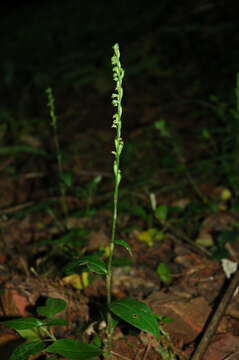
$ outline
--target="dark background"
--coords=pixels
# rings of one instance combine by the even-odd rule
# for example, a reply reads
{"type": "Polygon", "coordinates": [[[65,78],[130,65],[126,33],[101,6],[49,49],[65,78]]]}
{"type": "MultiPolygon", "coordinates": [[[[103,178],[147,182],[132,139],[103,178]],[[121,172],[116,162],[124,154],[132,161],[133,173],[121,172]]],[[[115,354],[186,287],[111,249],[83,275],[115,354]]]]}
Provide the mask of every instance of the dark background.
{"type": "Polygon", "coordinates": [[[32,110],[39,116],[43,104],[37,99],[49,84],[67,97],[77,96],[84,89],[106,94],[110,87],[110,60],[112,44],[119,41],[127,76],[126,81],[143,87],[147,84],[155,86],[155,91],[168,87],[170,82],[175,89],[168,90],[167,96],[171,98],[177,97],[176,93],[197,87],[192,97],[199,96],[207,97],[211,93],[218,95],[229,96],[228,92],[235,84],[235,75],[238,70],[238,30],[237,5],[235,1],[202,1],[190,4],[186,1],[161,1],[157,4],[152,2],[134,1],[111,2],[107,5],[96,1],[88,2],[72,0],[65,2],[64,1],[11,1],[1,6],[1,58],[0,62],[2,106],[12,106],[26,110],[32,106],[32,102],[40,102],[39,107],[32,110]],[[24,96],[30,98],[24,100],[24,96]]]}
{"type": "MultiPolygon", "coordinates": [[[[48,86],[52,87],[56,103],[56,112],[59,117],[58,130],[61,146],[64,152],[71,151],[72,144],[77,142],[79,134],[85,134],[85,140],[93,151],[97,151],[97,157],[106,156],[101,154],[101,150],[110,153],[110,149],[103,146],[95,150],[91,134],[88,139],[85,131],[111,129],[112,113],[111,97],[113,86],[111,65],[112,47],[117,41],[120,45],[122,64],[125,69],[124,90],[124,136],[128,136],[131,132],[151,125],[162,117],[174,126],[184,146],[188,138],[197,143],[199,138],[192,138],[206,127],[211,131],[218,130],[216,136],[220,135],[228,122],[226,118],[215,121],[214,115],[208,112],[211,108],[211,98],[212,94],[221,104],[235,104],[235,91],[239,54],[238,33],[239,27],[237,1],[200,1],[195,3],[186,1],[163,1],[157,2],[131,1],[109,2],[69,0],[65,1],[53,1],[11,1],[1,5],[1,20],[0,24],[1,42],[0,75],[0,117],[2,145],[9,146],[24,144],[39,146],[50,152],[53,146],[49,129],[49,116],[45,91],[48,86]]],[[[152,148],[159,139],[150,139],[152,148]]],[[[106,140],[108,135],[104,134],[100,136],[106,140]]],[[[192,150],[185,148],[188,154],[192,150]]]]}

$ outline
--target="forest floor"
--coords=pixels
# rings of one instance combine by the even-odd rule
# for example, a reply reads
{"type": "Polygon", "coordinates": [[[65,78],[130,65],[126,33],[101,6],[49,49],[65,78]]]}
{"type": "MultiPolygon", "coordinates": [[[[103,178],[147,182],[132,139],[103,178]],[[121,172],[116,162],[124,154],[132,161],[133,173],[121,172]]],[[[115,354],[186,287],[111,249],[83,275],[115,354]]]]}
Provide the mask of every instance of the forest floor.
{"type": "MultiPolygon", "coordinates": [[[[143,332],[138,333],[125,325],[116,331],[113,341],[114,358],[141,359],[189,359],[196,347],[231,280],[226,278],[220,259],[230,259],[235,265],[239,258],[239,248],[237,242],[239,212],[232,207],[233,197],[224,182],[219,183],[209,165],[204,165],[203,152],[209,148],[208,144],[198,140],[197,124],[192,120],[193,131],[189,131],[190,113],[187,117],[183,108],[162,114],[160,105],[150,107],[146,96],[137,94],[137,98],[132,98],[124,113],[123,122],[127,122],[127,117],[136,108],[143,117],[150,117],[145,122],[154,125],[143,125],[124,131],[125,149],[121,166],[123,179],[121,185],[117,237],[127,242],[132,250],[131,258],[124,249],[116,248],[116,265],[114,269],[113,296],[117,299],[130,296],[146,303],[159,315],[170,317],[173,321],[162,325],[166,334],[158,341],[154,341],[143,332]],[[164,136],[155,127],[153,122],[160,118],[159,124],[166,132],[172,128],[176,134],[184,134],[183,145],[175,146],[178,136],[164,136]]],[[[51,158],[31,152],[1,157],[1,252],[0,261],[1,301],[1,314],[3,318],[29,316],[34,313],[34,308],[48,297],[63,298],[69,306],[64,316],[70,325],[58,331],[58,336],[76,337],[80,329],[87,329],[92,324],[97,328],[100,318],[95,322],[94,316],[99,305],[105,302],[106,292],[103,279],[98,276],[83,281],[82,274],[65,275],[63,268],[73,258],[102,251],[106,248],[111,236],[113,189],[112,156],[114,132],[111,126],[94,125],[99,121],[98,115],[92,126],[76,132],[77,122],[67,125],[65,131],[60,137],[60,143],[68,143],[68,153],[63,146],[64,170],[70,180],[63,200],[60,194],[57,163],[53,148],[51,158]],[[62,208],[62,199],[67,205],[67,215],[62,208]]],[[[239,300],[237,294],[230,299],[229,306],[224,310],[203,359],[212,360],[224,359],[239,352],[239,300]]],[[[0,339],[1,358],[6,358],[19,338],[11,332],[2,327],[0,339]]],[[[83,115],[86,119],[105,111],[98,109],[92,97],[83,115]]],[[[29,136],[27,140],[35,150],[43,147],[41,136],[29,136]]],[[[86,330],[82,336],[89,340],[86,330]]]]}

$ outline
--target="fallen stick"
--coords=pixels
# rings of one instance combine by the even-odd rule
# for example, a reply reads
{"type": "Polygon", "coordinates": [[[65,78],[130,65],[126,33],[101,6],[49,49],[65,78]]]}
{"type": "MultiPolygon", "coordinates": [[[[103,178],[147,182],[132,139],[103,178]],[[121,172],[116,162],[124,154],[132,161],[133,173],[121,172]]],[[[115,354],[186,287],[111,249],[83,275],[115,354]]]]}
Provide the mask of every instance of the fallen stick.
{"type": "Polygon", "coordinates": [[[192,360],[202,360],[205,353],[210,343],[212,338],[216,331],[219,323],[222,317],[225,313],[227,308],[234,293],[236,289],[239,284],[239,267],[231,280],[231,281],[226,291],[214,313],[201,339],[198,346],[191,359],[192,360]]]}

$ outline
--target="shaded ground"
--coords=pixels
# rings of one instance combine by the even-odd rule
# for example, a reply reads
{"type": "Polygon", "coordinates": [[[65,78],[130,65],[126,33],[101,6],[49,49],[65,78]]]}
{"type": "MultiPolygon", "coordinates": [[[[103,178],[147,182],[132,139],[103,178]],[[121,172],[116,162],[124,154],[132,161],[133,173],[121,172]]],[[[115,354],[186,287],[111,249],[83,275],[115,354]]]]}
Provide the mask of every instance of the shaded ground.
{"type": "MultiPolygon", "coordinates": [[[[144,27],[144,31],[139,32],[141,18],[140,5],[133,23],[134,32],[115,31],[122,42],[122,61],[126,71],[123,125],[124,151],[122,158],[122,174],[117,237],[128,242],[134,253],[130,258],[125,250],[117,247],[114,274],[113,296],[117,299],[129,296],[145,302],[159,315],[172,317],[173,322],[161,325],[166,333],[159,342],[126,325],[117,328],[113,342],[114,358],[141,359],[190,359],[213,313],[220,302],[230,282],[222,268],[221,259],[230,259],[236,264],[239,258],[238,235],[238,147],[237,130],[238,124],[234,92],[236,73],[237,46],[234,34],[237,27],[232,11],[221,2],[217,5],[207,3],[182,10],[176,6],[172,14],[166,5],[159,8],[154,16],[152,9],[148,9],[149,18],[144,27]],[[223,100],[209,99],[210,94],[223,96],[223,100]]],[[[0,255],[1,317],[30,316],[46,297],[58,297],[66,300],[68,308],[64,315],[70,326],[57,330],[57,336],[77,337],[91,342],[90,325],[104,337],[104,329],[99,330],[102,320],[96,310],[105,301],[106,293],[103,280],[96,276],[83,283],[83,275],[68,279],[63,269],[73,257],[101,251],[104,259],[111,232],[113,178],[112,169],[113,132],[111,128],[112,109],[110,96],[112,84],[109,65],[110,50],[115,38],[113,21],[101,32],[110,34],[101,47],[93,19],[104,10],[95,8],[89,33],[76,36],[72,25],[72,42],[81,40],[82,52],[73,47],[67,52],[67,37],[55,37],[61,44],[53,51],[50,39],[49,49],[27,63],[22,62],[33,52],[32,44],[40,46],[46,41],[46,33],[29,24],[38,42],[23,40],[5,42],[6,55],[0,69],[5,69],[4,85],[1,91],[4,101],[1,111],[0,185],[1,233],[0,255]],[[64,200],[61,195],[53,133],[50,125],[44,90],[50,83],[53,87],[58,118],[58,133],[66,182],[64,200]],[[24,41],[25,47],[18,63],[14,62],[14,55],[24,41]],[[91,39],[87,47],[87,35],[91,39]],[[63,200],[67,208],[64,213],[63,200]]],[[[231,299],[207,350],[203,360],[237,359],[239,351],[239,300],[236,294],[231,299]]],[[[19,338],[2,327],[0,338],[0,354],[6,359],[19,338]]],[[[35,8],[26,6],[20,17],[17,10],[13,15],[18,36],[25,40],[26,30],[22,25],[35,8]]],[[[64,27],[59,20],[54,23],[59,32],[64,27]]],[[[131,7],[124,26],[130,23],[131,7]]],[[[54,9],[54,2],[47,13],[48,18],[54,9]]],[[[118,21],[125,15],[122,8],[118,21]]]]}

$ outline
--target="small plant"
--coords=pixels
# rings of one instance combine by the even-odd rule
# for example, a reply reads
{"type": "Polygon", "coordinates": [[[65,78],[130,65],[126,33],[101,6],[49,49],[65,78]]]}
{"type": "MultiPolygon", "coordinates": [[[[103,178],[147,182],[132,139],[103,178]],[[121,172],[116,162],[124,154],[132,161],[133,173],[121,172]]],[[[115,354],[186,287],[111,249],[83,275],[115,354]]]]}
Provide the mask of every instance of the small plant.
{"type": "Polygon", "coordinates": [[[64,214],[65,222],[67,221],[68,213],[68,209],[66,197],[66,189],[71,185],[72,179],[70,174],[66,173],[63,172],[62,156],[60,148],[59,140],[57,130],[57,118],[55,110],[55,100],[53,95],[52,88],[47,88],[46,91],[48,102],[49,112],[51,120],[51,125],[53,129],[53,135],[54,143],[56,154],[58,170],[59,184],[59,189],[61,197],[61,201],[62,209],[64,214]]]}
{"type": "Polygon", "coordinates": [[[36,310],[39,317],[31,317],[5,321],[2,322],[2,324],[16,331],[21,336],[26,339],[25,343],[17,347],[11,355],[9,360],[28,360],[31,355],[42,353],[56,354],[74,360],[92,359],[101,354],[100,348],[94,345],[83,343],[77,340],[69,339],[56,339],[53,329],[56,326],[64,326],[68,323],[63,319],[55,316],[65,310],[66,306],[65,300],[53,298],[48,298],[45,306],[39,306],[36,310]]]}
{"type": "MultiPolygon", "coordinates": [[[[27,342],[17,348],[11,356],[10,360],[27,360],[30,355],[41,352],[57,354],[73,360],[92,359],[102,354],[105,359],[111,359],[113,354],[112,349],[112,335],[117,324],[122,320],[131,325],[154,336],[158,340],[162,332],[158,323],[164,320],[156,314],[144,303],[131,298],[125,298],[120,300],[112,301],[112,269],[115,245],[123,246],[131,255],[131,250],[126,241],[116,239],[116,232],[118,212],[118,205],[119,187],[121,179],[120,162],[120,158],[123,147],[123,141],[121,137],[121,130],[122,102],[123,92],[122,83],[124,75],[124,71],[121,66],[120,59],[120,52],[118,44],[114,44],[114,54],[112,58],[113,76],[116,86],[112,96],[112,104],[116,108],[116,112],[113,116],[113,123],[112,127],[116,129],[116,134],[114,142],[115,148],[113,152],[114,158],[113,168],[114,176],[114,191],[111,241],[108,247],[108,264],[103,260],[100,252],[77,258],[68,264],[65,269],[66,273],[74,273],[77,268],[83,266],[90,272],[103,276],[105,279],[107,299],[106,304],[106,342],[102,349],[100,344],[97,346],[83,343],[77,340],[67,339],[56,339],[54,335],[51,327],[58,325],[65,325],[65,321],[54,316],[64,310],[66,305],[61,299],[48,299],[45,306],[37,308],[37,313],[44,319],[33,318],[29,318],[14,320],[3,322],[5,325],[18,331],[20,335],[26,338],[27,342]]],[[[51,90],[48,89],[49,99],[49,103],[53,126],[56,132],[56,119],[54,111],[54,104],[51,90]]],[[[58,156],[58,165],[60,174],[62,174],[62,165],[58,141],[56,135],[55,140],[58,156]]],[[[63,201],[65,194],[64,189],[61,188],[63,201]]]]}
{"type": "Polygon", "coordinates": [[[210,112],[214,114],[217,122],[217,126],[214,125],[211,129],[204,128],[201,133],[201,137],[205,142],[207,146],[207,149],[212,155],[208,161],[203,163],[204,169],[206,164],[212,172],[216,173],[217,181],[227,182],[227,186],[232,190],[235,197],[238,198],[239,194],[239,190],[238,183],[239,179],[238,172],[239,146],[239,72],[236,78],[236,84],[234,92],[234,98],[235,98],[233,106],[223,101],[215,95],[210,96],[210,100],[206,105],[210,112]]]}
{"type": "Polygon", "coordinates": [[[110,359],[112,351],[112,338],[113,332],[116,326],[121,319],[141,330],[151,333],[158,339],[160,336],[160,330],[157,316],[143,303],[134,299],[128,298],[116,301],[112,301],[112,262],[114,255],[115,244],[123,247],[131,254],[131,249],[125,241],[116,239],[116,231],[118,211],[118,203],[119,187],[121,179],[120,158],[123,147],[123,141],[121,137],[121,131],[122,123],[121,119],[122,113],[122,101],[123,93],[122,82],[124,75],[124,71],[121,66],[120,59],[120,53],[118,43],[113,46],[114,54],[112,58],[113,74],[113,78],[116,83],[116,87],[112,97],[112,104],[117,109],[113,117],[113,123],[112,127],[116,129],[115,146],[113,153],[115,157],[113,167],[115,183],[114,192],[113,211],[112,228],[111,241],[109,245],[108,260],[108,264],[105,263],[98,254],[94,254],[77,259],[69,264],[66,268],[66,273],[74,272],[78,266],[86,266],[89,272],[93,272],[105,277],[106,282],[107,304],[107,341],[104,355],[106,359],[110,359]]]}

